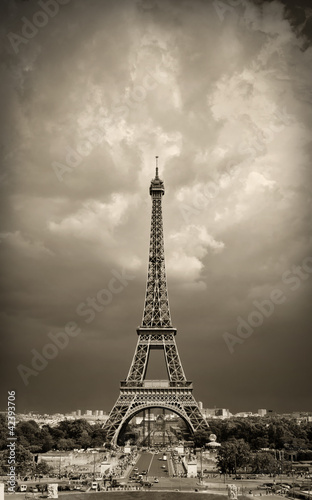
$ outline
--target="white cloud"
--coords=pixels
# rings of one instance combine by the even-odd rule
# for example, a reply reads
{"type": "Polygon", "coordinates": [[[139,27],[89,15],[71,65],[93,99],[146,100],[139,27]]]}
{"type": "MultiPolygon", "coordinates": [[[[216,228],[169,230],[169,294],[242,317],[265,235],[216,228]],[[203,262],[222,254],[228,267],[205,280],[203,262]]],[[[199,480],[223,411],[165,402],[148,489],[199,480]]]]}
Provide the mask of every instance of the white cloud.
{"type": "Polygon", "coordinates": [[[208,233],[206,227],[193,224],[184,227],[184,230],[171,235],[166,245],[166,249],[168,250],[167,265],[169,272],[177,279],[187,283],[199,280],[201,276],[201,272],[204,266],[202,260],[209,252],[218,253],[224,249],[224,243],[216,240],[208,233]]]}
{"type": "Polygon", "coordinates": [[[189,283],[198,280],[200,277],[201,270],[203,269],[203,264],[199,259],[194,256],[186,255],[182,248],[169,254],[166,263],[167,269],[170,275],[170,278],[174,278],[185,283],[189,283]]]}
{"type": "Polygon", "coordinates": [[[194,255],[200,258],[204,257],[207,253],[209,249],[216,252],[221,251],[224,247],[224,243],[216,240],[208,233],[206,228],[207,227],[193,224],[189,224],[191,225],[186,226],[183,231],[173,234],[170,237],[174,244],[179,246],[183,248],[183,250],[191,255],[194,255]]]}
{"type": "Polygon", "coordinates": [[[276,182],[268,179],[260,173],[253,171],[248,176],[246,182],[245,189],[246,193],[251,194],[258,190],[259,189],[268,188],[269,190],[276,186],[276,182]]]}
{"type": "Polygon", "coordinates": [[[126,217],[127,211],[130,205],[136,202],[136,196],[128,196],[116,193],[111,196],[111,203],[104,203],[94,200],[84,203],[84,206],[75,213],[63,219],[59,222],[50,221],[47,226],[52,233],[59,233],[92,241],[97,240],[105,241],[107,244],[107,239],[112,243],[114,240],[113,232],[116,227],[124,222],[126,217]]]}
{"type": "Polygon", "coordinates": [[[23,257],[28,257],[37,258],[51,256],[54,254],[46,247],[42,241],[32,241],[26,237],[19,231],[14,232],[2,233],[1,232],[0,239],[10,246],[14,252],[16,251],[23,255],[23,257]]]}

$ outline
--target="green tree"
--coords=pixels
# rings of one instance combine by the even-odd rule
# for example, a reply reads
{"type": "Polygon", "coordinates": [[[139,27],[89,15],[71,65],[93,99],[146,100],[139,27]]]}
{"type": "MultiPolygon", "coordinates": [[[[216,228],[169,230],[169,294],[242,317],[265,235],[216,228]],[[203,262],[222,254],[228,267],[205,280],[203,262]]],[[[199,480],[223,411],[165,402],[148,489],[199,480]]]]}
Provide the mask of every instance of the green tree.
{"type": "Polygon", "coordinates": [[[7,446],[7,434],[8,430],[7,427],[7,423],[4,415],[2,414],[0,414],[0,450],[5,450],[7,446]]]}
{"type": "Polygon", "coordinates": [[[269,452],[257,452],[259,453],[254,453],[252,457],[251,464],[252,472],[257,473],[276,473],[278,468],[278,463],[274,456],[269,452]]]}
{"type": "Polygon", "coordinates": [[[25,421],[19,422],[16,426],[16,434],[18,438],[19,443],[26,448],[33,446],[41,447],[41,442],[40,435],[41,431],[38,425],[33,419],[29,421],[25,421]]]}
{"type": "Polygon", "coordinates": [[[71,421],[63,421],[58,425],[57,430],[62,432],[62,437],[66,439],[73,439],[75,442],[77,447],[87,447],[90,445],[91,441],[92,427],[87,421],[83,419],[71,421]]]}
{"type": "Polygon", "coordinates": [[[45,453],[51,450],[55,445],[55,443],[51,435],[47,434],[42,437],[42,443],[41,450],[44,454],[45,453]]]}
{"type": "MultiPolygon", "coordinates": [[[[15,470],[17,474],[24,475],[28,473],[32,470],[33,464],[34,463],[33,456],[26,448],[19,444],[17,444],[15,448],[15,470]]],[[[5,464],[8,464],[9,450],[5,450],[3,453],[3,460],[5,464]]]]}
{"type": "Polygon", "coordinates": [[[41,463],[37,463],[34,468],[34,473],[38,475],[42,474],[43,475],[47,475],[54,469],[45,462],[39,462],[41,463]]]}
{"type": "Polygon", "coordinates": [[[79,438],[79,442],[81,447],[83,448],[87,448],[90,446],[91,442],[91,438],[87,430],[83,430],[80,437],[79,438]]]}
{"type": "Polygon", "coordinates": [[[34,461],[33,456],[29,451],[22,446],[21,445],[17,445],[16,450],[16,471],[19,475],[20,474],[26,473],[32,470],[33,465],[34,461]]]}
{"type": "Polygon", "coordinates": [[[259,436],[256,437],[251,439],[250,443],[253,450],[259,450],[262,448],[267,448],[269,447],[269,443],[268,438],[259,436]]]}
{"type": "Polygon", "coordinates": [[[94,447],[102,447],[105,441],[106,437],[106,432],[100,426],[96,425],[95,424],[91,437],[91,446],[94,447]]]}
{"type": "Polygon", "coordinates": [[[247,466],[249,463],[251,454],[249,445],[242,439],[237,440],[233,439],[222,444],[219,450],[217,460],[218,466],[222,473],[228,473],[232,474],[237,472],[241,468],[247,466]]]}
{"type": "Polygon", "coordinates": [[[74,449],[76,445],[74,440],[69,438],[67,439],[61,438],[57,443],[57,449],[59,450],[66,451],[74,449]]]}
{"type": "Polygon", "coordinates": [[[193,439],[195,447],[202,447],[209,441],[209,437],[211,434],[211,432],[209,431],[195,431],[193,435],[193,439]]]}

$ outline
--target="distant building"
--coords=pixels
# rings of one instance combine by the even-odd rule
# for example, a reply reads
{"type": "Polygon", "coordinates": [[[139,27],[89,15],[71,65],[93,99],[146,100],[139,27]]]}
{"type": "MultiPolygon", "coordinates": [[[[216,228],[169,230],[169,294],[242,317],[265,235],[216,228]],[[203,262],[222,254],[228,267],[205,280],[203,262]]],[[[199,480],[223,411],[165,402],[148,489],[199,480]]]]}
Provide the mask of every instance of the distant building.
{"type": "Polygon", "coordinates": [[[205,418],[210,418],[215,417],[215,408],[211,409],[206,408],[203,408],[202,407],[201,412],[205,418]]]}
{"type": "Polygon", "coordinates": [[[152,413],[147,412],[146,414],[145,412],[145,416],[144,414],[142,418],[144,421],[154,421],[156,420],[156,416],[152,413]]]}
{"type": "Polygon", "coordinates": [[[229,418],[231,414],[230,413],[228,409],[221,408],[217,408],[215,411],[215,416],[225,418],[229,418]]]}
{"type": "Polygon", "coordinates": [[[246,412],[240,412],[235,414],[235,417],[244,418],[249,417],[255,415],[251,412],[248,412],[244,411],[246,412]]]}
{"type": "Polygon", "coordinates": [[[267,410],[265,409],[258,409],[258,415],[262,417],[266,415],[267,414],[267,410]]]}
{"type": "Polygon", "coordinates": [[[217,418],[222,419],[231,417],[232,415],[228,409],[220,408],[215,408],[211,409],[207,408],[200,408],[200,410],[202,414],[206,419],[209,418],[217,418]]]}

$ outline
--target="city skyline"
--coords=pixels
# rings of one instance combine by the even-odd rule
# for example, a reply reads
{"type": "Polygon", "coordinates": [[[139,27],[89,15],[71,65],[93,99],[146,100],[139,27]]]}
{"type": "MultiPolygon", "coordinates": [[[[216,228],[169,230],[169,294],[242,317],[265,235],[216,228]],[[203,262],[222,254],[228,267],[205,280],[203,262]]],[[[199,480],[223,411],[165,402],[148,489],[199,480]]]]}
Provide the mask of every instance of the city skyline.
{"type": "MultiPolygon", "coordinates": [[[[172,323],[177,330],[178,349],[187,379],[194,381],[194,397],[208,408],[267,408],[282,413],[312,410],[310,383],[312,262],[310,138],[311,130],[311,15],[306,3],[247,1],[229,2],[176,2],[155,0],[85,3],[79,0],[42,8],[45,3],[15,2],[1,7],[5,40],[2,93],[4,152],[0,188],[4,207],[0,217],[2,347],[1,368],[2,394],[15,389],[17,412],[35,408],[41,413],[68,412],[74,407],[111,409],[117,399],[120,381],[126,378],[137,340],[136,328],[141,324],[147,275],[151,204],[148,190],[155,171],[155,156],[159,155],[159,175],[166,187],[163,208],[166,269],[172,323]]],[[[154,355],[149,363],[149,378],[165,378],[165,363],[154,355]]]]}

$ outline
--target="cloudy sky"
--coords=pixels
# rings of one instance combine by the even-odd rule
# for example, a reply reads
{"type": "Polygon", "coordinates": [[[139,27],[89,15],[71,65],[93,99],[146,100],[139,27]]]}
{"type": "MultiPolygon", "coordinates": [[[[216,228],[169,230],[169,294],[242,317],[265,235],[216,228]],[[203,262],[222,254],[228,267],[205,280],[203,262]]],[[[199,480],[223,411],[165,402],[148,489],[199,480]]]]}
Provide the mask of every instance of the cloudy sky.
{"type": "MultiPolygon", "coordinates": [[[[9,0],[2,2],[1,125],[1,164],[0,185],[2,205],[0,235],[1,275],[2,408],[6,408],[6,390],[16,390],[18,411],[52,412],[99,408],[109,412],[119,393],[119,381],[126,378],[133,356],[142,315],[147,271],[151,205],[148,189],[155,169],[155,155],[159,155],[159,169],[166,188],[163,205],[167,278],[172,320],[178,330],[177,343],[186,377],[194,382],[194,396],[208,408],[225,407],[233,412],[266,408],[277,411],[312,410],[311,391],[312,252],[311,237],[311,123],[312,93],[311,9],[304,0],[288,3],[241,0],[119,0],[56,0],[28,1],[9,0]]],[[[164,362],[152,356],[148,376],[163,378],[164,362]]]]}

